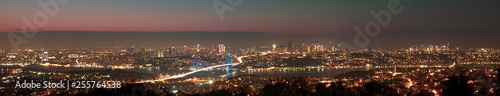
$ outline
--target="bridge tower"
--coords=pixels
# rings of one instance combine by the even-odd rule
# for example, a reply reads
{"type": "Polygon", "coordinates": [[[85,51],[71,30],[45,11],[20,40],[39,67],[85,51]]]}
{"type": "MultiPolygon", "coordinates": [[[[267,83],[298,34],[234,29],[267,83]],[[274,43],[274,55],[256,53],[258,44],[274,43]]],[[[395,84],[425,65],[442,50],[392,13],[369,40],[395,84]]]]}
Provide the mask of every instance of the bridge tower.
{"type": "Polygon", "coordinates": [[[233,67],[232,62],[233,64],[232,59],[232,55],[230,54],[229,53],[228,58],[226,62],[227,64],[231,64],[232,65],[228,65],[228,72],[231,73],[232,73],[233,69],[233,67]]]}
{"type": "Polygon", "coordinates": [[[194,57],[193,58],[193,71],[198,71],[198,64],[199,66],[198,58],[194,57]]]}

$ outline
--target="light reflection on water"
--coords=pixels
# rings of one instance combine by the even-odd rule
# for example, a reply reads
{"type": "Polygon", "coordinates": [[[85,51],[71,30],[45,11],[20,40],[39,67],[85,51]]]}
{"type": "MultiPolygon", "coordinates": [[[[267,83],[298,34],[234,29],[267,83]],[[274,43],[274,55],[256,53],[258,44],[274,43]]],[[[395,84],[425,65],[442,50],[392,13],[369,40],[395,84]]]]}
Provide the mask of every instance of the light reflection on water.
{"type": "MultiPolygon", "coordinates": [[[[262,77],[318,77],[328,77],[351,71],[356,71],[365,70],[363,69],[316,69],[294,70],[288,70],[272,69],[270,70],[262,70],[258,71],[252,70],[234,70],[234,74],[228,75],[228,72],[225,70],[217,70],[201,71],[197,73],[189,75],[188,77],[229,77],[247,75],[252,75],[262,77]]],[[[174,75],[186,73],[191,71],[193,70],[181,70],[174,68],[163,68],[163,67],[159,69],[141,69],[137,68],[133,69],[119,69],[122,70],[133,72],[136,72],[155,76],[166,75],[174,75]]],[[[114,71],[109,69],[89,68],[59,67],[54,67],[34,66],[26,66],[26,68],[46,70],[55,71],[72,71],[95,70],[105,70],[114,71]]],[[[9,66],[11,67],[15,67],[17,66],[9,66]]],[[[16,67],[18,68],[22,68],[18,66],[16,67]]]]}

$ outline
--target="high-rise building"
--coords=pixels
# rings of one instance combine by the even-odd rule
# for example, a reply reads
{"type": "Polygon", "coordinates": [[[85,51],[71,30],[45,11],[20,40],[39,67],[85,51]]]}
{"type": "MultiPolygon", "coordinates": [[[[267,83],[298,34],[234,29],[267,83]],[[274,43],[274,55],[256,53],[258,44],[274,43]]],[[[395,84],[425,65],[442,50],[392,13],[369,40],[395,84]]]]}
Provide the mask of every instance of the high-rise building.
{"type": "Polygon", "coordinates": [[[169,47],[168,53],[169,51],[169,56],[173,56],[173,51],[175,50],[171,47],[170,49],[169,47]]]}
{"type": "Polygon", "coordinates": [[[163,51],[158,51],[157,55],[158,53],[158,57],[164,57],[164,55],[163,51]]]}
{"type": "Polygon", "coordinates": [[[307,46],[307,53],[310,53],[311,51],[311,46],[307,46]]]}
{"type": "Polygon", "coordinates": [[[196,49],[197,47],[197,52],[201,51],[200,50],[200,44],[197,44],[196,49]]]}
{"type": "Polygon", "coordinates": [[[48,61],[48,52],[44,52],[42,58],[43,63],[44,62],[48,61]]]}
{"type": "Polygon", "coordinates": [[[225,52],[225,48],[224,44],[218,44],[219,48],[218,47],[219,51],[220,52],[225,52]]]}
{"type": "Polygon", "coordinates": [[[256,50],[256,46],[254,46],[250,48],[251,53],[252,52],[255,52],[256,50]]]}
{"type": "Polygon", "coordinates": [[[276,44],[273,44],[272,47],[272,51],[276,51],[276,44]]]}
{"type": "Polygon", "coordinates": [[[303,52],[307,52],[307,44],[303,44],[305,43],[301,44],[300,51],[303,52]]]}
{"type": "Polygon", "coordinates": [[[319,39],[318,38],[317,45],[321,45],[321,40],[319,39]]]}
{"type": "Polygon", "coordinates": [[[320,47],[322,47],[321,42],[321,40],[319,38],[315,47],[317,48],[315,48],[317,52],[322,51],[324,51],[321,49],[324,49],[320,47]]]}
{"type": "Polygon", "coordinates": [[[312,47],[314,47],[310,50],[316,52],[319,47],[319,46],[315,44],[314,43],[312,47]]]}
{"type": "Polygon", "coordinates": [[[183,48],[184,50],[182,51],[186,52],[187,50],[187,45],[184,45],[183,48]]]}
{"type": "Polygon", "coordinates": [[[218,49],[216,45],[211,45],[211,49],[209,49],[213,52],[216,52],[218,49]]]}
{"type": "Polygon", "coordinates": [[[324,46],[323,45],[319,45],[318,51],[319,50],[320,51],[324,51],[324,46]]]}
{"type": "Polygon", "coordinates": [[[450,43],[448,41],[447,43],[447,48],[451,47],[450,46],[450,43]]]}
{"type": "Polygon", "coordinates": [[[339,42],[337,49],[340,50],[342,49],[340,48],[342,48],[340,43],[339,42]]]}
{"type": "Polygon", "coordinates": [[[139,49],[140,52],[146,52],[146,47],[144,46],[140,46],[139,49]]]}
{"type": "Polygon", "coordinates": [[[128,54],[129,53],[133,53],[134,49],[134,46],[128,46],[127,49],[128,54]]]}

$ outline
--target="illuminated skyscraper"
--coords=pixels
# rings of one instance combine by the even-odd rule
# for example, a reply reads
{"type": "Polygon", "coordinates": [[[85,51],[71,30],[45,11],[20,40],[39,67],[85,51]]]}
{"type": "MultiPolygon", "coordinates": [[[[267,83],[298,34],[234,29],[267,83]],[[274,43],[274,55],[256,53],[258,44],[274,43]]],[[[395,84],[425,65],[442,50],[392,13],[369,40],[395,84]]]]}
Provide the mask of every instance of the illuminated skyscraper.
{"type": "Polygon", "coordinates": [[[128,46],[127,49],[128,54],[129,53],[133,53],[134,49],[134,46],[128,46]]]}
{"type": "Polygon", "coordinates": [[[187,50],[187,45],[183,45],[185,46],[183,48],[185,53],[187,50]]]}
{"type": "Polygon", "coordinates": [[[315,50],[319,52],[320,51],[324,51],[321,49],[324,49],[320,47],[322,47],[321,42],[321,41],[322,40],[318,39],[317,43],[315,47],[316,47],[315,50]]]}
{"type": "Polygon", "coordinates": [[[342,48],[340,43],[339,42],[337,49],[340,50],[342,50],[339,48],[342,48]]]}
{"type": "Polygon", "coordinates": [[[225,52],[225,48],[224,44],[220,44],[218,45],[219,47],[219,52],[225,52]]]}
{"type": "Polygon", "coordinates": [[[447,42],[446,49],[444,50],[449,50],[450,44],[451,43],[447,42]]]}
{"type": "Polygon", "coordinates": [[[310,53],[311,51],[311,46],[307,46],[307,53],[310,53]]]}
{"type": "Polygon", "coordinates": [[[433,45],[430,45],[430,51],[434,51],[435,50],[433,45]]]}
{"type": "Polygon", "coordinates": [[[250,48],[251,53],[252,52],[255,52],[256,50],[256,46],[254,46],[250,48]]]}
{"type": "Polygon", "coordinates": [[[317,45],[321,45],[321,40],[319,39],[318,38],[317,45]]]}
{"type": "Polygon", "coordinates": [[[197,48],[196,46],[197,50],[198,53],[200,50],[200,44],[197,44],[197,48]]]}
{"type": "Polygon", "coordinates": [[[44,62],[48,61],[48,52],[44,52],[42,58],[42,62],[44,62]]]}
{"type": "Polygon", "coordinates": [[[158,57],[164,57],[163,51],[158,51],[158,57]]]}
{"type": "Polygon", "coordinates": [[[272,51],[276,51],[276,44],[273,44],[272,47],[272,51]]]}
{"type": "Polygon", "coordinates": [[[313,48],[310,50],[316,52],[319,47],[318,45],[314,44],[313,43],[313,48]]]}
{"type": "Polygon", "coordinates": [[[320,45],[318,49],[320,51],[324,51],[324,46],[322,45],[320,45]]]}

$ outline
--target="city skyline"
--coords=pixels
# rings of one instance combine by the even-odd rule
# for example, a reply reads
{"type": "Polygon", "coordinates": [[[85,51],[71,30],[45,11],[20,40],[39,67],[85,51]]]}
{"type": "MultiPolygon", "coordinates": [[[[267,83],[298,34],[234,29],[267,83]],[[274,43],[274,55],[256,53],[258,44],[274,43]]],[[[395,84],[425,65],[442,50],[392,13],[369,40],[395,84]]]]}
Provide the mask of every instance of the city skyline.
{"type": "MultiPolygon", "coordinates": [[[[22,49],[27,48],[76,48],[80,47],[93,48],[101,47],[124,46],[140,46],[157,47],[180,46],[186,45],[193,46],[200,44],[203,46],[208,46],[220,44],[225,44],[232,50],[241,48],[245,49],[255,46],[270,46],[274,44],[286,44],[291,41],[297,45],[302,44],[311,44],[316,43],[317,40],[322,40],[324,45],[333,44],[338,44],[342,42],[353,42],[354,34],[336,35],[327,35],[305,34],[301,35],[276,33],[256,32],[91,32],[69,31],[54,31],[52,32],[38,32],[34,38],[30,38],[28,43],[24,44],[21,44],[17,47],[22,49]]],[[[410,34],[402,36],[394,36],[388,35],[381,33],[383,34],[373,39],[367,47],[378,49],[380,48],[389,50],[396,49],[406,48],[413,45],[434,45],[450,43],[453,48],[459,47],[462,48],[500,48],[500,45],[496,44],[499,40],[496,35],[484,35],[485,33],[480,33],[468,34],[468,36],[456,36],[456,34],[450,34],[445,37],[437,35],[432,35],[436,33],[422,34],[410,34]]],[[[0,46],[0,49],[12,49],[11,42],[9,42],[9,38],[0,38],[0,44],[1,44],[6,46],[0,46]]],[[[8,33],[0,33],[0,35],[8,36],[8,33]]]]}
{"type": "Polygon", "coordinates": [[[90,96],[94,95],[111,96],[120,95],[165,96],[328,96],[493,96],[500,96],[500,25],[499,0],[442,0],[438,1],[420,0],[290,0],[283,1],[271,0],[40,0],[5,0],[0,3],[0,66],[0,96],[63,95],[90,96]]]}
{"type": "MultiPolygon", "coordinates": [[[[45,26],[38,28],[39,32],[31,38],[26,38],[28,42],[14,47],[25,48],[40,48],[96,47],[107,45],[112,46],[119,45],[123,46],[134,45],[138,46],[179,45],[188,45],[199,44],[206,45],[223,43],[228,44],[234,48],[247,48],[253,46],[276,44],[290,42],[305,43],[319,39],[329,42],[339,43],[344,42],[354,46],[353,40],[357,34],[353,28],[357,27],[364,28],[365,23],[376,20],[371,11],[378,12],[387,8],[387,1],[372,1],[368,2],[352,1],[294,1],[288,2],[266,1],[243,1],[232,7],[234,11],[227,11],[220,15],[217,13],[215,1],[157,1],[153,0],[147,1],[119,1],[121,2],[89,0],[85,1],[70,1],[65,4],[58,5],[59,10],[48,19],[45,26]],[[247,36],[239,34],[258,34],[263,36],[247,36]],[[168,39],[160,39],[159,34],[165,38],[180,38],[176,40],[168,39]],[[172,36],[181,33],[186,32],[181,36],[172,36]],[[214,38],[204,37],[202,36],[214,36],[214,38]]],[[[437,44],[451,42],[455,45],[467,48],[483,47],[488,48],[499,48],[497,36],[500,35],[499,21],[500,14],[491,9],[498,9],[498,1],[491,0],[483,1],[468,1],[464,0],[451,2],[441,1],[404,1],[400,1],[401,13],[392,15],[390,21],[386,27],[380,28],[380,34],[372,38],[366,47],[389,49],[397,49],[416,44],[437,44]]],[[[7,38],[0,38],[0,44],[9,46],[0,46],[1,49],[13,49],[11,38],[7,35],[10,33],[22,35],[23,22],[22,18],[26,17],[28,21],[34,22],[31,17],[40,11],[44,12],[43,4],[39,4],[35,1],[6,1],[1,4],[5,19],[1,17],[0,30],[0,35],[7,38]]],[[[54,10],[54,5],[47,8],[54,10]]],[[[32,28],[24,31],[31,32],[32,28]]]]}

